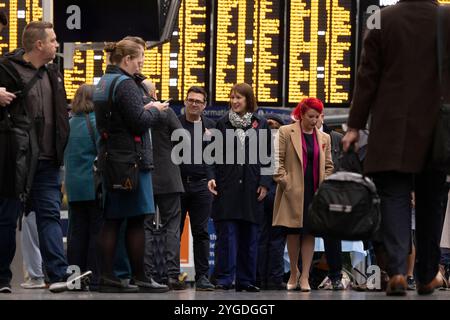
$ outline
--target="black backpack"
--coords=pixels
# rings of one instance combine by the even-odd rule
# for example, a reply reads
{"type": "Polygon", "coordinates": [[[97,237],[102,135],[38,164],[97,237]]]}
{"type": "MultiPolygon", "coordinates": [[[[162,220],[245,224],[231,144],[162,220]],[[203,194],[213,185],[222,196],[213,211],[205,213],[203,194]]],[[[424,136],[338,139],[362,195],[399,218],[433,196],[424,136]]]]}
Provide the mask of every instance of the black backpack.
{"type": "Polygon", "coordinates": [[[377,194],[375,185],[371,179],[361,173],[361,167],[356,153],[351,150],[341,156],[341,166],[336,173],[332,174],[324,180],[318,189],[309,208],[305,222],[307,228],[312,235],[320,237],[326,237],[343,240],[367,240],[372,239],[379,228],[381,220],[380,205],[380,200],[377,194]]]}

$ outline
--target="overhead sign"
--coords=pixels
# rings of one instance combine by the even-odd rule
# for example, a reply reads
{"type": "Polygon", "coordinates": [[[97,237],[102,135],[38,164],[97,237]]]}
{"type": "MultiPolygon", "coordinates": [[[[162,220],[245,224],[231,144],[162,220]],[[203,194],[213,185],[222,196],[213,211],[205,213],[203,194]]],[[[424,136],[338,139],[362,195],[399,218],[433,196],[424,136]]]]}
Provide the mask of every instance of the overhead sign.
{"type": "Polygon", "coordinates": [[[159,18],[159,0],[130,0],[126,1],[116,0],[97,0],[93,1],[79,0],[53,0],[55,30],[60,42],[94,42],[117,41],[126,36],[138,36],[147,41],[158,41],[160,37],[159,18]]]}

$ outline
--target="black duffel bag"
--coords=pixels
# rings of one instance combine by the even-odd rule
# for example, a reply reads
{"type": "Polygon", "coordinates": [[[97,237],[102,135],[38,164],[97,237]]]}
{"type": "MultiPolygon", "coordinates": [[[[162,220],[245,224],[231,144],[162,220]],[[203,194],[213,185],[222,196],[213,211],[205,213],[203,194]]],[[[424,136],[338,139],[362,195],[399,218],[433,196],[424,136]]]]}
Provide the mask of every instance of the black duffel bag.
{"type": "Polygon", "coordinates": [[[320,237],[326,237],[343,240],[368,240],[373,238],[378,230],[381,222],[380,201],[375,185],[371,179],[360,173],[360,168],[353,170],[358,172],[350,172],[348,167],[352,167],[354,163],[360,163],[355,152],[349,150],[349,153],[344,154],[341,161],[342,165],[338,172],[331,175],[324,180],[318,189],[309,208],[305,222],[307,229],[312,235],[320,237]],[[347,163],[352,163],[352,165],[346,167],[347,163]]]}

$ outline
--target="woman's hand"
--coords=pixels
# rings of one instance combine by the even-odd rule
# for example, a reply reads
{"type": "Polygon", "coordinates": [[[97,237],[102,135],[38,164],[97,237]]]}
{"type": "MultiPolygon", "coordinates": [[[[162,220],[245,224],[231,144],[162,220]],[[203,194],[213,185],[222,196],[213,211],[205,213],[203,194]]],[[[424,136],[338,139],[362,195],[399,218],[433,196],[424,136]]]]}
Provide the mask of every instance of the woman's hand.
{"type": "Polygon", "coordinates": [[[216,181],[213,179],[212,179],[208,181],[208,188],[211,193],[217,196],[218,194],[218,192],[216,190],[216,181]]]}
{"type": "Polygon", "coordinates": [[[268,192],[268,189],[267,188],[263,186],[259,186],[257,190],[258,197],[258,201],[262,201],[266,196],[268,192]]]}

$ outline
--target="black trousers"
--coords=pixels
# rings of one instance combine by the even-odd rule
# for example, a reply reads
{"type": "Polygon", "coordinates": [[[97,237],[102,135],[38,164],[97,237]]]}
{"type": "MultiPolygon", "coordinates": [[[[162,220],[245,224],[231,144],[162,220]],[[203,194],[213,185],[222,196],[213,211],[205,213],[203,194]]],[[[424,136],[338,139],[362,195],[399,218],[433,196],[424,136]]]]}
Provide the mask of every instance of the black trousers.
{"type": "Polygon", "coordinates": [[[67,253],[67,257],[69,265],[78,265],[82,272],[89,270],[93,272],[91,280],[91,284],[98,284],[100,269],[98,257],[98,252],[97,243],[101,227],[103,223],[102,211],[96,206],[96,201],[85,201],[81,202],[70,202],[69,205],[70,210],[68,234],[67,253]]]}
{"type": "Polygon", "coordinates": [[[406,275],[407,265],[407,258],[410,251],[411,239],[411,191],[415,191],[416,203],[416,236],[417,278],[418,282],[427,284],[436,276],[439,267],[440,253],[440,241],[447,200],[448,186],[445,173],[434,171],[425,171],[418,174],[413,174],[394,172],[383,172],[372,175],[381,199],[381,210],[382,216],[381,239],[387,253],[387,271],[390,276],[398,274],[406,275]]]}
{"type": "Polygon", "coordinates": [[[341,273],[342,269],[342,247],[341,240],[339,240],[328,238],[323,238],[324,242],[324,246],[327,263],[329,267],[329,271],[328,276],[332,281],[336,281],[341,279],[342,275],[341,273]]]}
{"type": "Polygon", "coordinates": [[[208,277],[209,265],[209,248],[210,242],[208,230],[208,223],[211,212],[213,197],[207,187],[206,178],[198,181],[183,181],[185,192],[181,197],[181,220],[180,231],[183,232],[185,218],[188,213],[192,232],[193,241],[195,272],[195,278],[196,280],[203,276],[208,277]]]}
{"type": "MultiPolygon", "coordinates": [[[[157,242],[152,240],[155,235],[155,215],[150,215],[145,218],[144,226],[146,243],[145,248],[144,262],[146,274],[155,274],[154,270],[150,269],[160,267],[158,263],[154,260],[162,257],[154,257],[160,251],[164,251],[164,255],[165,265],[163,271],[159,270],[156,274],[161,273],[165,274],[169,277],[173,278],[177,278],[180,272],[180,219],[181,215],[180,206],[180,193],[169,193],[167,194],[154,195],[155,203],[159,211],[161,224],[160,233],[161,241],[157,242]],[[154,248],[155,245],[166,247],[164,248],[154,248]]],[[[163,282],[167,280],[164,275],[162,279],[157,278],[155,279],[163,282]]]]}
{"type": "Polygon", "coordinates": [[[257,268],[257,283],[263,286],[270,284],[280,284],[283,282],[284,270],[284,250],[286,243],[286,234],[283,227],[272,226],[273,214],[273,203],[274,199],[270,193],[264,201],[264,207],[263,218],[259,226],[258,243],[257,268]]]}

